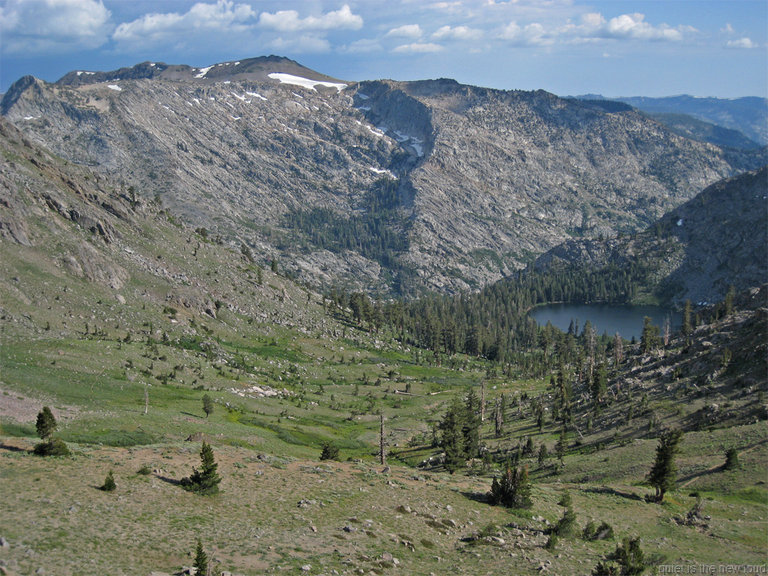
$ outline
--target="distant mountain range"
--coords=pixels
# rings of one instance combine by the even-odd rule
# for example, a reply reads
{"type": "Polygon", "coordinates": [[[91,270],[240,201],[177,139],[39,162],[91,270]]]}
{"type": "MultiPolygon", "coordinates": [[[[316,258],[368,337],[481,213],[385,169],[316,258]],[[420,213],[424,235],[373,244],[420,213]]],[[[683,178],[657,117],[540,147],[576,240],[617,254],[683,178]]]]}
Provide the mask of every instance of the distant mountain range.
{"type": "Polygon", "coordinates": [[[306,68],[293,61],[273,56],[198,68],[149,62],[111,72],[73,71],[52,85],[28,76],[15,83],[0,102],[0,112],[30,140],[74,164],[85,165],[124,197],[156,201],[169,213],[222,242],[247,252],[262,264],[279,259],[281,268],[310,285],[326,288],[336,285],[377,293],[411,296],[434,290],[449,293],[477,289],[518,271],[538,256],[569,239],[610,237],[642,231],[713,183],[768,163],[766,150],[719,147],[684,137],[625,104],[559,98],[546,92],[502,91],[467,86],[448,79],[412,82],[372,81],[348,84],[306,68]]]}
{"type": "Polygon", "coordinates": [[[590,94],[576,97],[582,100],[607,100],[625,103],[652,116],[665,124],[683,131],[686,136],[713,142],[720,145],[748,148],[768,145],[768,99],[760,97],[747,97],[732,99],[702,98],[685,95],[658,98],[642,97],[632,97],[606,98],[600,95],[590,94]],[[681,118],[681,114],[718,127],[720,130],[681,118]],[[737,131],[741,136],[723,131],[723,129],[737,131]]]}

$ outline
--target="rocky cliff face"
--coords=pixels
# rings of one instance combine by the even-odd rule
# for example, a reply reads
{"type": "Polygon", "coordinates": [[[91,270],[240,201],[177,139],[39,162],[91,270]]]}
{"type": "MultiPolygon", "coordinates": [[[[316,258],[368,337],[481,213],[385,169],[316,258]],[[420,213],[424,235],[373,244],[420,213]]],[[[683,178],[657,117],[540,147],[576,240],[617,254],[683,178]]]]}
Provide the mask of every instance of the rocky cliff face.
{"type": "Polygon", "coordinates": [[[690,200],[666,214],[653,225],[639,234],[608,240],[568,241],[541,256],[534,266],[540,270],[567,265],[600,267],[610,265],[625,267],[631,262],[641,264],[649,273],[651,285],[646,287],[663,299],[678,304],[689,298],[694,303],[716,302],[723,299],[731,286],[740,291],[763,285],[768,275],[768,167],[715,183],[690,200]]]}
{"type": "Polygon", "coordinates": [[[0,111],[29,137],[72,162],[88,165],[122,190],[155,199],[195,227],[202,227],[234,244],[247,244],[262,262],[278,256],[282,264],[302,279],[319,285],[345,284],[369,290],[414,293],[424,289],[452,291],[475,288],[499,279],[569,237],[592,237],[639,230],[715,181],[761,164],[760,153],[735,153],[682,138],[632,110],[612,111],[540,92],[506,92],[464,86],[448,80],[403,83],[382,81],[348,84],[319,74],[284,58],[272,57],[220,64],[205,69],[151,63],[107,73],[72,72],[53,85],[28,77],[14,84],[0,104],[0,111]],[[376,215],[384,206],[386,217],[376,215]]]}

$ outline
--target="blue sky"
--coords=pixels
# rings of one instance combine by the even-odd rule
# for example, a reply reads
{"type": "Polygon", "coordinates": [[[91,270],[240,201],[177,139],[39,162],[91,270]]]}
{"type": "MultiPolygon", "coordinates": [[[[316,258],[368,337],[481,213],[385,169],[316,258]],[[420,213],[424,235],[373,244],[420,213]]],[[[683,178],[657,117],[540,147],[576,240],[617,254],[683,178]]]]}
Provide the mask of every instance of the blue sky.
{"type": "Polygon", "coordinates": [[[597,92],[607,96],[664,96],[682,94],[723,97],[768,96],[768,0],[474,0],[200,0],[3,0],[0,4],[0,92],[26,73],[52,82],[72,70],[110,70],[148,60],[201,67],[214,63],[272,54],[288,56],[313,69],[344,80],[391,78],[402,80],[449,77],[464,83],[503,89],[544,89],[563,96],[597,92]]]}

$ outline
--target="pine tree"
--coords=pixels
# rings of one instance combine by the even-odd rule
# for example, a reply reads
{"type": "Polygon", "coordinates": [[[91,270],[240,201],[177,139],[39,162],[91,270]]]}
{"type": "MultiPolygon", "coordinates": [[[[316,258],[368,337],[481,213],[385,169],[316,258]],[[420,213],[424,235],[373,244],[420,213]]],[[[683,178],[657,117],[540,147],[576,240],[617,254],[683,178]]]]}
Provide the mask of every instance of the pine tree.
{"type": "Polygon", "coordinates": [[[669,430],[662,433],[659,438],[659,442],[657,446],[655,462],[648,476],[648,480],[651,486],[655,487],[655,501],[661,503],[667,491],[674,489],[676,482],[676,470],[675,459],[678,449],[678,445],[682,437],[682,431],[678,430],[669,430]]]}
{"type": "Polygon", "coordinates": [[[36,425],[36,430],[38,435],[42,440],[47,441],[56,429],[57,427],[57,423],[53,414],[49,407],[45,406],[37,416],[36,425]]]}
{"type": "Polygon", "coordinates": [[[110,470],[107,475],[105,479],[104,484],[99,488],[103,491],[112,491],[116,490],[116,484],[114,479],[112,470],[110,470]]]}
{"type": "Polygon", "coordinates": [[[495,411],[495,436],[498,438],[503,435],[503,429],[504,421],[503,412],[501,406],[501,399],[498,399],[496,404],[495,411]]]}
{"type": "Polygon", "coordinates": [[[182,479],[181,484],[186,490],[200,494],[207,495],[218,493],[221,478],[217,473],[217,465],[215,461],[213,451],[209,444],[204,441],[200,452],[201,460],[201,470],[193,469],[193,473],[190,477],[182,479]]]}
{"type": "Polygon", "coordinates": [[[500,480],[494,477],[491,488],[491,502],[496,505],[501,505],[511,508],[527,508],[531,507],[532,503],[530,495],[531,490],[527,466],[512,468],[511,464],[507,463],[505,470],[500,480]]]}
{"type": "Polygon", "coordinates": [[[693,331],[692,318],[692,306],[690,300],[686,300],[684,304],[683,316],[682,320],[681,331],[683,337],[687,339],[693,331]]]}
{"type": "Polygon", "coordinates": [[[196,548],[195,557],[194,568],[196,568],[196,574],[199,576],[207,576],[209,569],[208,561],[208,557],[203,548],[202,543],[198,539],[196,548]]]}
{"type": "Polygon", "coordinates": [[[542,443],[539,449],[537,459],[539,467],[542,467],[549,456],[548,449],[546,444],[542,443]]]}
{"type": "Polygon", "coordinates": [[[731,285],[726,295],[724,303],[726,316],[730,316],[733,313],[735,296],[736,296],[735,287],[731,285]]]}
{"type": "Polygon", "coordinates": [[[641,550],[638,537],[633,539],[625,538],[620,546],[619,544],[611,557],[618,562],[620,567],[622,576],[636,576],[642,574],[647,567],[642,549],[641,550]]]}
{"type": "Polygon", "coordinates": [[[723,466],[724,470],[734,470],[739,468],[740,466],[738,455],[738,451],[734,448],[731,448],[726,451],[726,460],[723,466]]]}
{"type": "Polygon", "coordinates": [[[641,348],[643,353],[647,354],[659,347],[660,339],[660,332],[658,326],[654,325],[650,317],[644,317],[644,322],[641,337],[641,348]]]}
{"type": "Polygon", "coordinates": [[[208,394],[204,394],[202,398],[202,403],[203,409],[206,415],[207,419],[214,410],[214,404],[212,398],[208,394]]]}
{"type": "Polygon", "coordinates": [[[639,576],[645,571],[648,565],[645,559],[644,554],[640,546],[638,538],[631,539],[625,538],[617,547],[614,552],[608,555],[604,561],[599,562],[593,571],[591,576],[639,576]]]}
{"type": "Polygon", "coordinates": [[[458,397],[455,397],[439,426],[442,433],[441,437],[440,444],[445,453],[445,459],[444,466],[451,474],[465,465],[465,461],[463,439],[463,418],[465,409],[458,397]]]}
{"type": "Polygon", "coordinates": [[[607,390],[607,371],[604,363],[600,363],[597,370],[594,374],[591,384],[591,390],[592,399],[595,404],[599,404],[602,400],[607,390]]]}
{"type": "Polygon", "coordinates": [[[336,445],[331,442],[324,442],[321,450],[320,460],[338,460],[339,454],[339,449],[336,445]]]}
{"type": "Polygon", "coordinates": [[[479,401],[474,391],[470,389],[465,401],[463,420],[462,425],[463,451],[465,459],[475,458],[479,452],[479,432],[480,426],[479,401]]]}

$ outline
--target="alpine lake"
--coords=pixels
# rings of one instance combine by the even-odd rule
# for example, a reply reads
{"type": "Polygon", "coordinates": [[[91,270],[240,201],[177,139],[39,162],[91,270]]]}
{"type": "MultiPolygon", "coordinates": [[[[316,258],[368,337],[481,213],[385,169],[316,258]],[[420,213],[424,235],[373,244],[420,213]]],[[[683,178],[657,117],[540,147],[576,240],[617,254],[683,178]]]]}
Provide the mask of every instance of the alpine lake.
{"type": "Polygon", "coordinates": [[[617,332],[625,339],[640,338],[644,322],[646,316],[651,318],[652,323],[662,328],[665,319],[669,318],[671,329],[676,331],[681,325],[681,312],[673,309],[652,305],[622,305],[601,303],[585,304],[558,303],[535,307],[529,314],[541,326],[545,326],[548,322],[565,333],[573,325],[579,335],[582,331],[585,323],[589,321],[595,329],[598,336],[605,334],[612,336],[617,332]]]}

